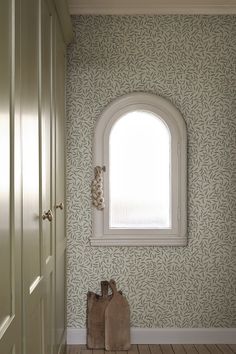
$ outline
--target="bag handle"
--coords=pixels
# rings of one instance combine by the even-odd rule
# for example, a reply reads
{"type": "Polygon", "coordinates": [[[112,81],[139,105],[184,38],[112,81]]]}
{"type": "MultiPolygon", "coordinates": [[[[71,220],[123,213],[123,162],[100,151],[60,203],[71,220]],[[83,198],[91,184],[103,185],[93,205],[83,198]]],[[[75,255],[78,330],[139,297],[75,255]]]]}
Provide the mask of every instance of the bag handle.
{"type": "Polygon", "coordinates": [[[107,281],[101,281],[101,291],[102,297],[106,297],[108,296],[108,292],[109,282],[107,281]]]}
{"type": "Polygon", "coordinates": [[[114,279],[111,279],[108,283],[108,284],[112,291],[113,296],[118,294],[119,293],[120,295],[120,292],[117,291],[116,283],[114,279]]]}

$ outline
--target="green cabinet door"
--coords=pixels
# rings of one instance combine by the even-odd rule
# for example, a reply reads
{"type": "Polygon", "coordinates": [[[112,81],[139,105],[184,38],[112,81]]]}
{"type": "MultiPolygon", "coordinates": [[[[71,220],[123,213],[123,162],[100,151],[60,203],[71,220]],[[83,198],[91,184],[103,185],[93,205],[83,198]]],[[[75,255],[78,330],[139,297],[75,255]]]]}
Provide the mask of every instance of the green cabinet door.
{"type": "Polygon", "coordinates": [[[55,236],[56,258],[56,295],[55,299],[56,303],[56,353],[63,353],[65,349],[66,329],[66,294],[65,290],[66,280],[66,271],[65,267],[66,261],[66,243],[65,220],[65,140],[64,136],[65,126],[64,120],[65,116],[65,45],[61,32],[60,25],[56,19],[55,28],[55,62],[54,67],[55,77],[54,82],[55,104],[55,156],[55,169],[56,173],[55,180],[56,184],[55,193],[55,202],[56,206],[55,221],[55,236]]]}
{"type": "Polygon", "coordinates": [[[20,354],[20,330],[19,311],[20,275],[19,271],[20,267],[20,259],[16,254],[16,249],[19,235],[15,233],[14,226],[14,200],[15,196],[14,191],[14,143],[15,95],[15,38],[16,34],[15,27],[15,16],[18,11],[18,5],[12,0],[2,0],[0,3],[0,168],[1,172],[0,177],[0,353],[9,354],[20,354]]]}
{"type": "Polygon", "coordinates": [[[23,223],[22,227],[23,233],[22,257],[23,281],[23,325],[24,339],[23,344],[24,354],[45,354],[45,328],[44,324],[45,318],[45,288],[42,257],[43,253],[43,243],[41,227],[42,222],[41,193],[40,179],[41,171],[40,130],[41,108],[41,20],[40,1],[36,0],[21,0],[21,85],[20,89],[21,95],[21,120],[22,162],[22,219],[23,223]]]}
{"type": "Polygon", "coordinates": [[[52,75],[53,71],[52,67],[53,53],[53,35],[54,13],[53,8],[47,0],[42,0],[41,5],[41,45],[42,49],[41,94],[41,167],[41,193],[42,213],[51,210],[53,217],[51,223],[48,219],[42,220],[43,260],[43,271],[45,287],[45,293],[46,297],[45,301],[45,346],[46,354],[53,354],[54,350],[55,336],[55,274],[55,241],[54,236],[55,226],[54,185],[55,173],[53,167],[55,159],[54,138],[53,101],[52,92],[53,94],[52,84],[53,80],[52,75]]]}

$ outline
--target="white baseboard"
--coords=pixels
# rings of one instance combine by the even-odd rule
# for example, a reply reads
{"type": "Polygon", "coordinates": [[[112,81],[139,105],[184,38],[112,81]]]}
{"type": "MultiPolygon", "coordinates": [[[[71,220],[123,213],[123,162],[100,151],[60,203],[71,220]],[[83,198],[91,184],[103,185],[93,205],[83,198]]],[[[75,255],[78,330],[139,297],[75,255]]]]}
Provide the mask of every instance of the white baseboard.
{"type": "MultiPolygon", "coordinates": [[[[131,343],[134,344],[236,344],[236,328],[131,328],[131,343]]],[[[86,344],[86,329],[67,328],[67,344],[73,345],[74,344],[86,344]]]]}

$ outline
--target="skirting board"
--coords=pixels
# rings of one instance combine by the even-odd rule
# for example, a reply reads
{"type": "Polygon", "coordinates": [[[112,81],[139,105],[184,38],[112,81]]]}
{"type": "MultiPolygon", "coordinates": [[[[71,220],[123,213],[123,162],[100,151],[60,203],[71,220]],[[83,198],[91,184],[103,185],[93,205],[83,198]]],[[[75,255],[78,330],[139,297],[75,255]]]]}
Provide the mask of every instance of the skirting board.
{"type": "MultiPolygon", "coordinates": [[[[236,344],[236,328],[131,328],[131,343],[134,344],[236,344]]],[[[67,344],[71,345],[76,344],[86,344],[86,329],[67,328],[67,344]]]]}

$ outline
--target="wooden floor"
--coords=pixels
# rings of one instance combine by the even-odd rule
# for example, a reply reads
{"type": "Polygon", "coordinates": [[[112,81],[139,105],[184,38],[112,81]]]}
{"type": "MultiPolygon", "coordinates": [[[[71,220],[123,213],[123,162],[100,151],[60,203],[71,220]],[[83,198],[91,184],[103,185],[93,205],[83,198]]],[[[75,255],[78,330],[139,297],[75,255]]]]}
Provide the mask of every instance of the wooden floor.
{"type": "Polygon", "coordinates": [[[68,346],[67,350],[67,354],[231,354],[236,353],[236,345],[176,345],[164,345],[132,345],[131,350],[127,351],[129,352],[123,351],[116,351],[92,350],[88,350],[85,345],[80,345],[68,346]]]}

